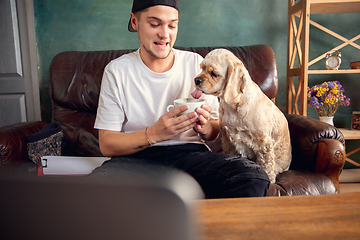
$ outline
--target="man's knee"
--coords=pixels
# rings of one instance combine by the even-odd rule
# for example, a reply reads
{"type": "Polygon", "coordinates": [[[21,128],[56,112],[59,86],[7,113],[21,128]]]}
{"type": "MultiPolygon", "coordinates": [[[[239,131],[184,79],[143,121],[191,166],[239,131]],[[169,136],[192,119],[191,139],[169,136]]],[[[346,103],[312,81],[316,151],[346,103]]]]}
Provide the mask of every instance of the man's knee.
{"type": "Polygon", "coordinates": [[[268,188],[269,188],[270,182],[271,181],[257,178],[250,178],[252,179],[247,179],[245,182],[244,180],[239,184],[238,184],[232,189],[232,193],[234,197],[262,197],[266,196],[268,188]]]}
{"type": "Polygon", "coordinates": [[[259,197],[266,196],[270,181],[265,171],[257,164],[250,160],[232,155],[223,155],[219,154],[211,167],[212,171],[210,171],[213,178],[209,179],[202,184],[207,187],[204,190],[209,198],[227,198],[250,197],[259,197]]]}

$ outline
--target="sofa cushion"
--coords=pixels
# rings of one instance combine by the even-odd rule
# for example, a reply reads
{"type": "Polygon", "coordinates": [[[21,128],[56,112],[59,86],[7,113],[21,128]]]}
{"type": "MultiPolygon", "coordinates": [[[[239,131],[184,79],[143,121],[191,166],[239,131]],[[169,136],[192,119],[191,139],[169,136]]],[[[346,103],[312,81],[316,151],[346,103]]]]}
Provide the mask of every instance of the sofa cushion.
{"type": "Polygon", "coordinates": [[[315,171],[299,170],[289,170],[279,174],[276,178],[276,183],[270,184],[270,188],[268,189],[267,196],[282,196],[305,195],[315,195],[332,194],[337,193],[337,189],[331,180],[323,174],[319,172],[315,171]]]}

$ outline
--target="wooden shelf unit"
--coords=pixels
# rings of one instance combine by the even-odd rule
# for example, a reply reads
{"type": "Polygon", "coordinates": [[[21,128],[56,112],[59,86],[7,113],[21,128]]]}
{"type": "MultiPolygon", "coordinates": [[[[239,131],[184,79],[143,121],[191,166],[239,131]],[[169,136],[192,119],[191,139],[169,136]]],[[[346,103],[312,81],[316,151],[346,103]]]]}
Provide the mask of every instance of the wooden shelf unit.
{"type": "Polygon", "coordinates": [[[307,115],[307,97],[308,75],[313,74],[347,74],[360,73],[360,69],[321,70],[309,70],[309,66],[325,58],[327,54],[335,52],[348,45],[350,45],[359,50],[360,50],[360,46],[354,42],[360,38],[360,34],[350,39],[348,39],[309,19],[311,14],[347,13],[360,12],[360,0],[302,0],[296,3],[295,0],[288,0],[288,45],[287,68],[287,113],[307,115]],[[331,35],[345,42],[326,52],[313,60],[309,61],[309,34],[310,24],[331,35]],[[299,67],[294,68],[296,57],[298,58],[299,63],[299,67]],[[294,77],[299,77],[297,87],[295,86],[294,77]],[[299,18],[298,24],[295,17],[299,18]]]}
{"type": "MultiPolygon", "coordinates": [[[[345,140],[359,140],[360,138],[360,130],[352,129],[351,130],[349,129],[339,128],[339,129],[343,135],[345,140]]],[[[360,164],[353,160],[349,158],[349,156],[359,151],[360,151],[360,147],[357,147],[357,148],[347,153],[346,160],[347,161],[358,167],[360,167],[360,164]]]]}

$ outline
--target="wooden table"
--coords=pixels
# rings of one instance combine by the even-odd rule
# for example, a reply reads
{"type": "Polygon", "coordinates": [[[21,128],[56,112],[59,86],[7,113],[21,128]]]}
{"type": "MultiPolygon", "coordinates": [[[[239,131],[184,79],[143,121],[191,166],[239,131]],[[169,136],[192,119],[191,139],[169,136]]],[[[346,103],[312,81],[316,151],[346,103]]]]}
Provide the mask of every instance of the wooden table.
{"type": "MultiPolygon", "coordinates": [[[[343,135],[345,140],[359,140],[360,138],[360,130],[352,129],[338,128],[341,132],[343,135]]],[[[351,155],[359,151],[360,151],[360,147],[357,148],[351,151],[346,154],[346,161],[347,161],[358,167],[360,167],[360,164],[355,161],[348,158],[351,155]]]]}
{"type": "Polygon", "coordinates": [[[314,239],[318,240],[323,239],[360,239],[360,192],[358,193],[349,193],[329,195],[311,196],[275,197],[232,199],[197,200],[197,219],[201,231],[199,239],[204,240],[267,239],[314,239]]]}

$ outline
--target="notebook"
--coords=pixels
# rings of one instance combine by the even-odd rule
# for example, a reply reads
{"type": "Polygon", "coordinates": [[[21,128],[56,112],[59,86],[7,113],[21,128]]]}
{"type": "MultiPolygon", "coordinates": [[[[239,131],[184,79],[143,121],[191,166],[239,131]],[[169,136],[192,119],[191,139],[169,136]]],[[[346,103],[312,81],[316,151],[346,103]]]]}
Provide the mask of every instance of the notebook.
{"type": "Polygon", "coordinates": [[[0,239],[25,239],[78,240],[82,239],[93,240],[109,240],[113,239],[136,240],[188,240],[197,238],[197,233],[193,210],[195,199],[203,198],[203,194],[199,185],[191,176],[179,171],[173,171],[162,174],[156,174],[156,178],[152,177],[135,178],[131,176],[122,176],[107,178],[75,177],[71,176],[61,177],[48,177],[13,175],[0,175],[0,239]]]}

